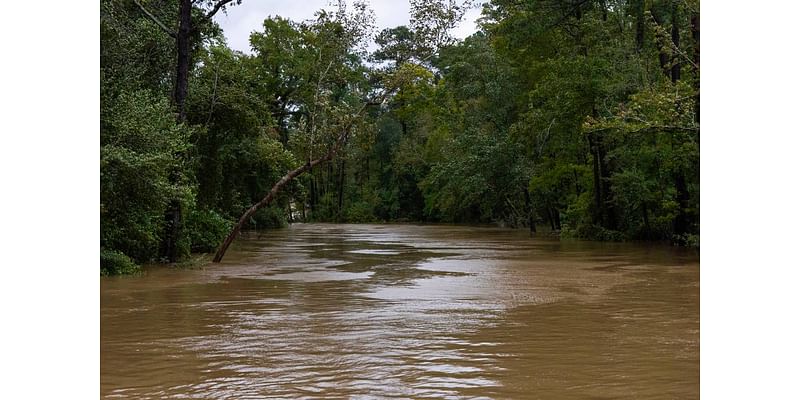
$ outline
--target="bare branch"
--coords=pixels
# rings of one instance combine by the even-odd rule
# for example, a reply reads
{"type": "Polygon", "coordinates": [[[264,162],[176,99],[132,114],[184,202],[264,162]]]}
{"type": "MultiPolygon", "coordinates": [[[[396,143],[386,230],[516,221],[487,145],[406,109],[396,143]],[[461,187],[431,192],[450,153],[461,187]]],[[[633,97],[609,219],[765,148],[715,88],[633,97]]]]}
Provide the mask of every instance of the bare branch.
{"type": "Polygon", "coordinates": [[[217,89],[219,74],[219,66],[215,64],[215,74],[213,90],[210,107],[206,123],[206,127],[210,124],[212,116],[213,116],[213,112],[217,97],[217,89]]]}
{"type": "Polygon", "coordinates": [[[557,27],[566,21],[571,17],[574,16],[576,11],[585,4],[591,0],[581,0],[570,6],[570,10],[562,15],[557,21],[551,24],[543,30],[546,32],[552,29],[557,27]]]}
{"type": "Polygon", "coordinates": [[[226,5],[235,0],[219,0],[209,12],[204,15],[205,20],[210,20],[216,13],[226,5]]]}
{"type": "Polygon", "coordinates": [[[172,30],[170,29],[151,13],[137,0],[132,1],[157,25],[165,32],[173,38],[177,38],[177,34],[172,30]]]}
{"type": "Polygon", "coordinates": [[[543,152],[543,148],[546,143],[549,139],[551,133],[551,129],[557,119],[553,118],[545,132],[544,138],[542,138],[542,134],[538,135],[538,155],[540,158],[543,152]]]}

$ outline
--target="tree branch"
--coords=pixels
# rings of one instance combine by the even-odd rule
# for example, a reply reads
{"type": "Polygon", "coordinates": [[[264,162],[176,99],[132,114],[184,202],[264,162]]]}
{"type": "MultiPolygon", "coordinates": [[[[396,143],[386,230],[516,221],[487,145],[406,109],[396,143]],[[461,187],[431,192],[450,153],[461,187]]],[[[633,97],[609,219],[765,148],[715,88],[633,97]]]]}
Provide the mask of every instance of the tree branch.
{"type": "MultiPolygon", "coordinates": [[[[696,126],[685,126],[663,125],[646,125],[626,132],[633,134],[656,132],[697,132],[701,129],[696,126]]],[[[617,129],[622,129],[621,127],[615,126],[608,126],[584,131],[583,134],[591,134],[617,129]]]]}
{"type": "Polygon", "coordinates": [[[177,34],[172,30],[170,29],[151,13],[137,0],[132,0],[142,11],[144,13],[165,32],[173,38],[177,38],[177,34]]]}
{"type": "Polygon", "coordinates": [[[557,27],[567,20],[571,17],[575,15],[574,13],[582,6],[592,0],[582,0],[568,6],[570,7],[569,12],[564,13],[555,23],[553,23],[544,29],[545,32],[557,27]]]}
{"type": "MultiPolygon", "coordinates": [[[[393,82],[386,91],[371,99],[366,98],[356,112],[351,114],[349,119],[341,128],[341,133],[323,156],[312,160],[310,154],[307,162],[303,165],[290,171],[277,182],[262,200],[247,209],[218,248],[213,260],[216,264],[221,262],[228,248],[236,238],[243,227],[257,211],[269,205],[284,186],[316,165],[332,160],[345,144],[352,129],[356,122],[370,106],[383,104],[400,86],[400,82],[393,82]]],[[[320,82],[331,67],[330,63],[320,77],[320,82]]],[[[318,97],[320,85],[318,82],[315,104],[318,97]]],[[[224,0],[217,4],[220,8],[222,3],[230,1],[224,0]]]]}
{"type": "Polygon", "coordinates": [[[639,129],[631,131],[631,133],[637,133],[660,132],[699,132],[699,127],[676,126],[664,125],[653,125],[649,126],[643,127],[639,129]]]}
{"type": "Polygon", "coordinates": [[[209,20],[221,9],[226,5],[235,0],[219,0],[209,12],[204,15],[204,19],[209,20]]]}
{"type": "Polygon", "coordinates": [[[651,12],[650,17],[653,24],[655,24],[656,30],[657,30],[656,35],[658,41],[667,44],[674,53],[682,58],[694,68],[695,70],[699,70],[699,66],[689,56],[673,43],[673,41],[669,38],[664,27],[659,24],[651,12]]]}
{"type": "Polygon", "coordinates": [[[328,150],[324,156],[314,160],[310,160],[305,164],[291,171],[284,176],[275,184],[267,195],[260,201],[249,208],[241,217],[218,249],[212,262],[219,263],[230,245],[235,239],[243,227],[257,211],[269,205],[284,186],[297,177],[319,164],[332,160],[340,149],[346,142],[349,134],[356,120],[366,109],[369,102],[365,102],[343,128],[336,141],[328,150]]]}
{"type": "Polygon", "coordinates": [[[206,127],[210,124],[213,113],[214,108],[216,101],[217,93],[217,89],[219,73],[219,67],[217,64],[215,67],[215,74],[213,90],[210,107],[206,123],[206,127]]]}
{"type": "Polygon", "coordinates": [[[375,99],[363,102],[360,108],[356,111],[342,128],[341,132],[334,143],[323,156],[316,159],[307,161],[305,164],[289,172],[277,182],[263,199],[249,208],[240,218],[229,234],[218,249],[214,257],[213,262],[220,263],[228,248],[238,235],[241,230],[244,226],[257,211],[269,205],[284,186],[297,177],[310,170],[317,165],[332,160],[340,150],[342,146],[346,143],[353,126],[358,119],[367,109],[371,105],[383,103],[391,93],[395,91],[397,87],[393,87],[379,96],[375,99]]]}

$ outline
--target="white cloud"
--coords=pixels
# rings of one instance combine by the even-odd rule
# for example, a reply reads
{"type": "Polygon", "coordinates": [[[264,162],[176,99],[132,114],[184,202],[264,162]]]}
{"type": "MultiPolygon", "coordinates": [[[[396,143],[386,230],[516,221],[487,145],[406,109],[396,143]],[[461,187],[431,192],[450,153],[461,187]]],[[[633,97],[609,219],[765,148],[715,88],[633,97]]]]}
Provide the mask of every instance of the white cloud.
{"type": "MultiPolygon", "coordinates": [[[[213,18],[222,28],[229,46],[233,49],[250,53],[249,37],[252,32],[261,30],[263,20],[272,15],[277,15],[297,21],[301,21],[312,18],[315,12],[329,5],[329,0],[244,0],[241,5],[230,7],[226,14],[220,13],[213,18]]],[[[375,13],[377,30],[400,25],[407,25],[409,21],[409,5],[407,1],[387,0],[371,0],[370,5],[375,13]]],[[[455,37],[464,38],[477,31],[477,26],[474,21],[480,16],[480,8],[475,8],[468,11],[463,21],[452,33],[455,37]]]]}

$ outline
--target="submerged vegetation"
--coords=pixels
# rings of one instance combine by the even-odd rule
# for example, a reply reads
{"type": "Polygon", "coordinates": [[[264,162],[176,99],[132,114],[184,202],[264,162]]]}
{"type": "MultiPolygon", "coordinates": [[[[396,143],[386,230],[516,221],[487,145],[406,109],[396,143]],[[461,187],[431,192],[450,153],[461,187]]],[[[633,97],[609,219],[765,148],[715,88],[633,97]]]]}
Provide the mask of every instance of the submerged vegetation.
{"type": "Polygon", "coordinates": [[[370,7],[361,3],[319,11],[312,20],[298,22],[271,15],[250,38],[252,55],[230,50],[212,16],[242,1],[189,1],[101,0],[101,151],[101,273],[133,273],[135,264],[154,260],[177,261],[192,252],[213,252],[234,227],[271,228],[299,220],[349,222],[411,221],[501,224],[505,226],[553,231],[572,237],[602,240],[664,240],[699,246],[699,2],[664,0],[493,0],[484,4],[480,30],[462,41],[446,35],[464,13],[464,5],[451,0],[411,2],[411,24],[375,32],[370,7]],[[366,49],[370,39],[375,41],[374,52],[366,49]]]}

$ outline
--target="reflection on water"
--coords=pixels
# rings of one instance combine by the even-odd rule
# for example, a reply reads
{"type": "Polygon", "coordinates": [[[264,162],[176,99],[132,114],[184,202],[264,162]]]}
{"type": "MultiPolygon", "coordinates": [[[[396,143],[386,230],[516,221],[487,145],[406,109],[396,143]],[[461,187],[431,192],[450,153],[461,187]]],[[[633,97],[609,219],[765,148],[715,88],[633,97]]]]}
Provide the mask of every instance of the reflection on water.
{"type": "Polygon", "coordinates": [[[525,232],[486,228],[445,226],[297,224],[287,229],[245,235],[230,252],[224,263],[195,270],[149,269],[144,276],[101,279],[101,393],[104,398],[288,398],[379,398],[383,397],[595,399],[628,398],[699,398],[699,261],[695,252],[660,245],[592,243],[527,237],[525,232]]]}

